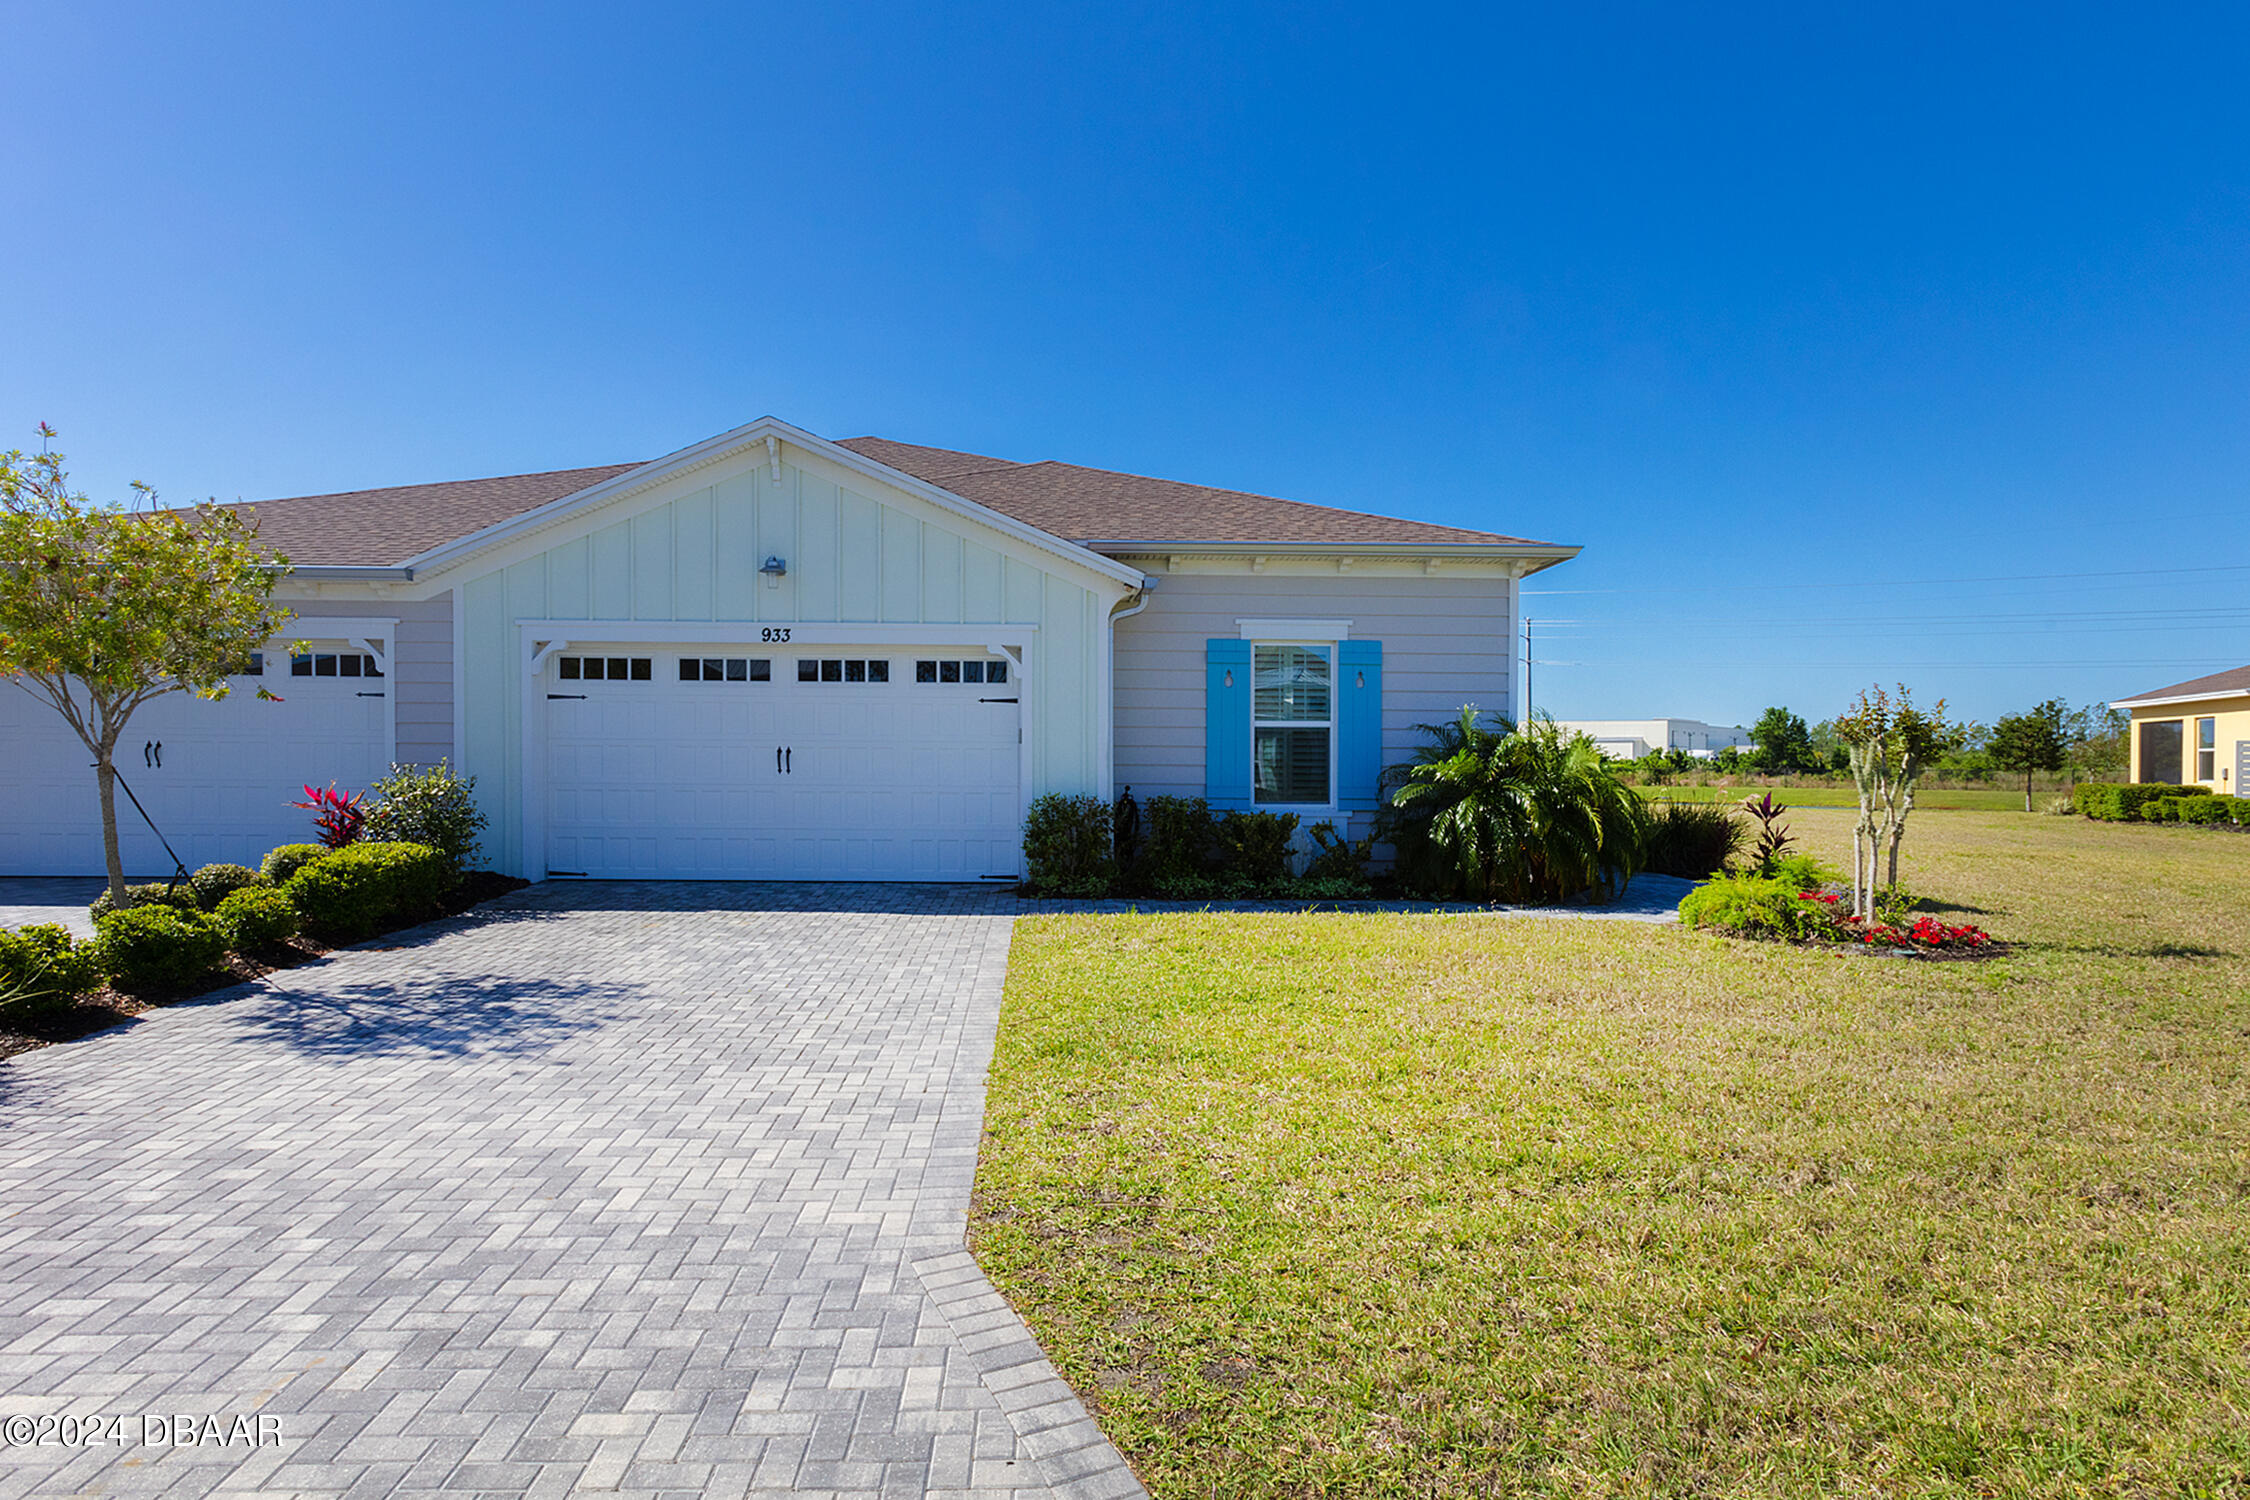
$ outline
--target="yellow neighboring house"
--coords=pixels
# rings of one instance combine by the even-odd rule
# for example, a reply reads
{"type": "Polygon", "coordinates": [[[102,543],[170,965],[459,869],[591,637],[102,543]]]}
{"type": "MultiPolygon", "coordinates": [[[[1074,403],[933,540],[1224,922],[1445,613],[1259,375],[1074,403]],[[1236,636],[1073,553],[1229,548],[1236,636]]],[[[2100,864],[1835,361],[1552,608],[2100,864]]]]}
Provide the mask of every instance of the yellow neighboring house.
{"type": "Polygon", "coordinates": [[[2113,702],[2112,707],[2131,712],[2132,780],[2145,783],[2200,784],[2226,795],[2250,795],[2244,788],[2250,780],[2250,664],[2113,702]]]}

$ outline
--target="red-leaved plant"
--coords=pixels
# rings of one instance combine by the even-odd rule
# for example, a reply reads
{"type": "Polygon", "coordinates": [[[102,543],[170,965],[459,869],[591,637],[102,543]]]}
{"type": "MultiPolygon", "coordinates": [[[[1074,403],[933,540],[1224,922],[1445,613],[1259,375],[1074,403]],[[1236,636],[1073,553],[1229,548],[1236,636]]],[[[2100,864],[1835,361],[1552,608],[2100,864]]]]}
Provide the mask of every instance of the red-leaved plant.
{"type": "Polygon", "coordinates": [[[359,840],[366,815],[361,806],[365,793],[347,795],[337,792],[333,782],[325,789],[315,789],[308,785],[304,787],[307,800],[291,803],[293,807],[315,811],[320,843],[331,849],[342,848],[359,840]]]}

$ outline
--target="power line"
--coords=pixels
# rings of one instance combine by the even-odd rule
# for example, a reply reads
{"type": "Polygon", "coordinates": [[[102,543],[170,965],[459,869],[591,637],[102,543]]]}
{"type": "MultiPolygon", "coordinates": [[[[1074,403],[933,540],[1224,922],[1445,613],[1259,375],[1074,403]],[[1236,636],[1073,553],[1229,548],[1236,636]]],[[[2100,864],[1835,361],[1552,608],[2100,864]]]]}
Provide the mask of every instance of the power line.
{"type": "MultiPolygon", "coordinates": [[[[2250,572],[2250,563],[2179,568],[2147,569],[1907,580],[1861,581],[1844,580],[1800,583],[1748,582],[1702,585],[1662,584],[1662,592],[1765,592],[1783,589],[1902,588],[2004,582],[2025,582],[2182,575],[2221,572],[2250,572]]],[[[1522,590],[1523,597],[1582,595],[1646,594],[1656,591],[1648,588],[1604,588],[1598,589],[1522,590]]]]}
{"type": "Polygon", "coordinates": [[[2228,665],[2233,657],[2192,659],[2092,660],[2081,658],[2062,660],[1971,661],[1952,659],[1933,661],[1720,661],[1704,659],[1651,659],[1591,661],[1541,658],[1538,666],[1664,668],[1717,670],[1757,670],[1846,668],[1883,671],[1898,669],[1950,669],[1973,670],[2033,668],[2079,669],[2156,668],[2190,668],[2228,665]]]}

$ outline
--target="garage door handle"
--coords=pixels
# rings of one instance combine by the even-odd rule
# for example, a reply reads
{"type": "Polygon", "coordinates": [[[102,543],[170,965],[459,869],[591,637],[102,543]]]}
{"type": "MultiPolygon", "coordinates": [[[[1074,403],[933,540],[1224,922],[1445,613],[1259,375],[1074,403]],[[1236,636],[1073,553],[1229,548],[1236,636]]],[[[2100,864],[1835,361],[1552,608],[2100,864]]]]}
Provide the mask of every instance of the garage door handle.
{"type": "Polygon", "coordinates": [[[154,744],[154,767],[158,769],[162,768],[162,742],[157,740],[154,744]]]}
{"type": "Polygon", "coordinates": [[[793,746],[784,750],[784,768],[785,774],[793,774],[793,746]]]}
{"type": "Polygon", "coordinates": [[[354,695],[361,698],[380,698],[386,696],[382,691],[372,692],[361,691],[354,695]]]}
{"type": "Polygon", "coordinates": [[[784,758],[782,747],[776,746],[776,774],[782,774],[784,758]]]}
{"type": "Polygon", "coordinates": [[[582,700],[587,696],[583,694],[568,694],[550,693],[546,695],[550,701],[559,699],[574,700],[582,700]]]}
{"type": "Polygon", "coordinates": [[[153,767],[152,750],[152,742],[144,742],[144,767],[153,767]]]}
{"type": "Polygon", "coordinates": [[[1020,703],[1020,698],[1000,698],[986,697],[977,700],[981,703],[1004,703],[1011,704],[1020,703]]]}

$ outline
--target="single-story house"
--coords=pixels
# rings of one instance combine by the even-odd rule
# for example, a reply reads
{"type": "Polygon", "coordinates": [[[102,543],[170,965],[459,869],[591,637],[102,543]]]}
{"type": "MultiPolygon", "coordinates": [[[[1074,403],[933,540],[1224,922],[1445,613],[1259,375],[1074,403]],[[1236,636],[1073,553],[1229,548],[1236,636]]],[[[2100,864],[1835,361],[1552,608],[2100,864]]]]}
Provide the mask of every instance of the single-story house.
{"type": "Polygon", "coordinates": [[[1639,759],[1655,751],[1681,750],[1696,758],[1709,758],[1724,748],[1748,749],[1752,743],[1746,730],[1739,726],[1718,726],[1701,721],[1675,718],[1659,718],[1636,720],[1558,720],[1562,729],[1587,735],[1612,759],[1639,759]]]}
{"type": "Polygon", "coordinates": [[[2227,795],[2248,795],[2241,790],[2250,778],[2250,664],[2114,701],[2111,706],[2131,713],[2132,780],[2145,783],[2202,784],[2227,795]]]}
{"type": "MultiPolygon", "coordinates": [[[[493,866],[523,876],[976,880],[1019,876],[1023,810],[1040,793],[1205,795],[1216,808],[1276,808],[1362,828],[1377,803],[1377,775],[1466,702],[1512,716],[1519,581],[1576,554],[1576,547],[1058,463],[1017,462],[871,437],[830,441],[769,417],[650,462],[257,502],[244,507],[292,569],[279,594],[299,617],[218,703],[171,694],[140,709],[118,758],[128,786],[190,868],[309,837],[301,786],[365,787],[392,762],[451,764],[476,778],[493,866]]],[[[83,749],[47,706],[0,694],[0,874],[91,873],[102,867],[94,784],[83,749]]],[[[128,870],[168,872],[171,858],[120,798],[128,870]]]]}

